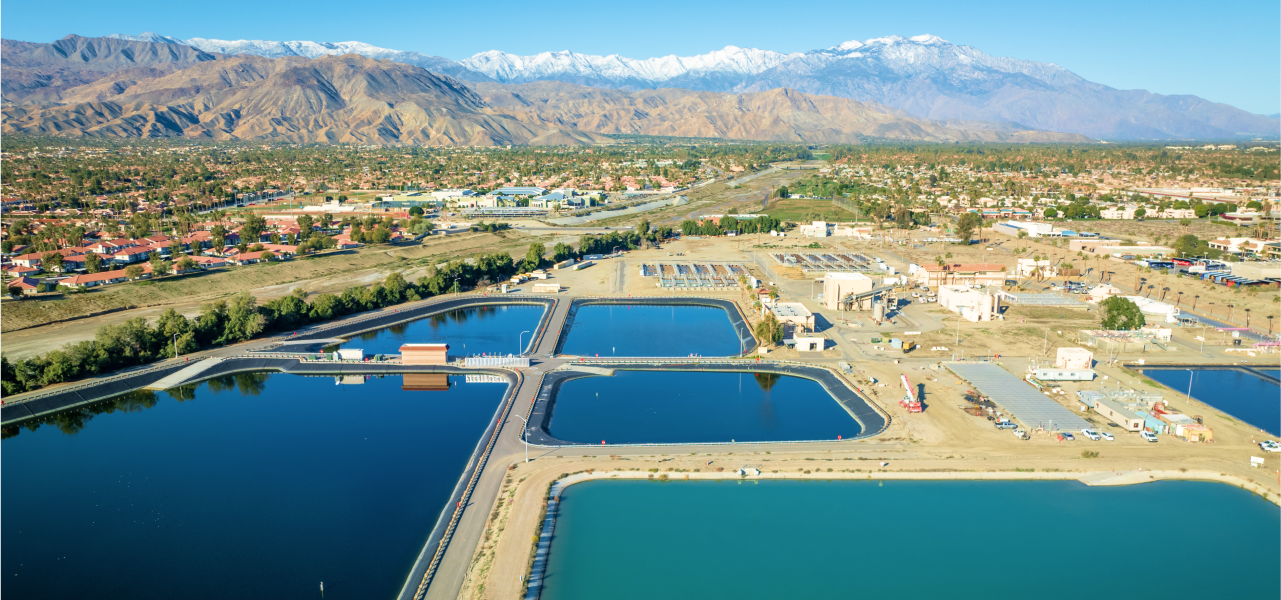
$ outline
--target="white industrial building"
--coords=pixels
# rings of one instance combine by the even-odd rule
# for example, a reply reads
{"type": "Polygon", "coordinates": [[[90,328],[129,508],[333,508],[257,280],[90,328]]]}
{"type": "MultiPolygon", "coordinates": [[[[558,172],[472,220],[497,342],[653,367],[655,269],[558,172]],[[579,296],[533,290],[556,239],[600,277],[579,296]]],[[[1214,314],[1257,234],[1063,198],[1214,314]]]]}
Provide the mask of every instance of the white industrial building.
{"type": "Polygon", "coordinates": [[[938,287],[938,304],[972,322],[990,321],[999,315],[999,302],[995,296],[986,290],[982,291],[962,285],[944,285],[938,287]]]}
{"type": "Polygon", "coordinates": [[[1091,369],[1093,366],[1093,352],[1082,348],[1061,347],[1057,350],[1056,359],[1054,366],[1059,369],[1074,370],[1080,370],[1091,369]]]}
{"type": "MultiPolygon", "coordinates": [[[[854,297],[872,291],[875,282],[869,277],[861,273],[845,272],[828,272],[823,279],[823,301],[824,307],[830,310],[864,310],[864,302],[854,297]],[[844,301],[848,297],[853,299],[849,302],[844,301]]],[[[869,296],[866,304],[870,308],[871,300],[869,296]]]]}

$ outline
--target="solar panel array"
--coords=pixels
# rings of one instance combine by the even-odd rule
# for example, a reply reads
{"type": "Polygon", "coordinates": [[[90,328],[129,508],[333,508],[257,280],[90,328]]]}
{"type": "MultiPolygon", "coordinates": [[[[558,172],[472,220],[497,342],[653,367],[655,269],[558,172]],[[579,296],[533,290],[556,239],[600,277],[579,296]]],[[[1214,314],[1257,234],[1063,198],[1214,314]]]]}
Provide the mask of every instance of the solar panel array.
{"type": "Polygon", "coordinates": [[[980,392],[1007,411],[1018,421],[1028,428],[1042,427],[1049,431],[1057,430],[1076,431],[1092,425],[1069,409],[1012,374],[1000,366],[992,363],[946,363],[948,368],[961,378],[969,382],[980,392]]]}
{"type": "Polygon", "coordinates": [[[782,266],[798,267],[807,272],[829,272],[833,271],[848,272],[857,272],[870,271],[875,268],[876,261],[858,253],[838,253],[834,252],[822,253],[781,252],[771,254],[775,261],[782,266]]]}
{"type": "Polygon", "coordinates": [[[742,264],[726,263],[690,262],[692,263],[659,262],[641,264],[640,273],[642,277],[656,277],[660,280],[658,285],[663,288],[682,289],[736,289],[739,285],[739,277],[748,274],[742,264]]]}

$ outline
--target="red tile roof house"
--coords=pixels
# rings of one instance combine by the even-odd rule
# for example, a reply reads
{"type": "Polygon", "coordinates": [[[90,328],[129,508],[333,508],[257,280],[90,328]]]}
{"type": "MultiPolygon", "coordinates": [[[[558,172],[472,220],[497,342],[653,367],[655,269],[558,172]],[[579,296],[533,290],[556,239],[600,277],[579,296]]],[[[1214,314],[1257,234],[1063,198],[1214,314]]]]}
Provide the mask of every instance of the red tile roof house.
{"type": "Polygon", "coordinates": [[[917,272],[917,280],[924,285],[931,286],[957,284],[977,284],[997,286],[1004,286],[1006,275],[1004,265],[979,263],[980,264],[924,265],[917,272]]]}
{"type": "Polygon", "coordinates": [[[131,242],[124,240],[128,244],[118,244],[119,240],[111,241],[99,241],[88,246],[89,250],[101,255],[112,255],[121,250],[136,245],[131,242]]]}
{"type": "Polygon", "coordinates": [[[129,264],[147,261],[153,251],[151,248],[141,247],[134,247],[121,250],[112,255],[112,260],[118,264],[129,264]]]}
{"type": "Polygon", "coordinates": [[[22,290],[22,294],[28,295],[37,293],[37,288],[39,281],[35,279],[26,277],[20,277],[19,279],[6,283],[6,294],[9,288],[17,288],[22,290]]]}
{"type": "MultiPolygon", "coordinates": [[[[83,268],[84,260],[82,256],[86,253],[86,249],[77,247],[69,247],[55,251],[63,256],[64,266],[64,270],[78,268],[83,268]],[[74,257],[81,256],[78,260],[74,257]]],[[[12,263],[26,267],[38,267],[42,266],[43,256],[50,252],[37,252],[17,256],[12,259],[12,263]]]]}
{"type": "Polygon", "coordinates": [[[263,246],[264,250],[272,251],[277,257],[284,258],[292,257],[297,254],[297,246],[293,245],[278,244],[264,243],[263,246]]]}
{"type": "Polygon", "coordinates": [[[31,253],[18,256],[12,258],[12,262],[17,265],[24,267],[33,268],[41,266],[43,254],[41,253],[31,253]]]}
{"type": "Polygon", "coordinates": [[[201,269],[207,269],[224,267],[228,265],[228,261],[222,258],[205,256],[192,256],[191,258],[198,264],[201,269]]]}
{"type": "Polygon", "coordinates": [[[266,262],[263,257],[264,253],[268,252],[267,250],[254,252],[238,253],[230,258],[231,261],[238,265],[242,265],[255,264],[261,262],[266,262]]]}
{"type": "Polygon", "coordinates": [[[12,275],[21,277],[23,276],[35,274],[40,272],[40,269],[32,267],[13,266],[5,270],[12,275]]]}
{"type": "Polygon", "coordinates": [[[129,281],[123,270],[110,271],[90,274],[77,275],[60,281],[60,285],[71,287],[84,288],[93,287],[124,282],[129,281]]]}

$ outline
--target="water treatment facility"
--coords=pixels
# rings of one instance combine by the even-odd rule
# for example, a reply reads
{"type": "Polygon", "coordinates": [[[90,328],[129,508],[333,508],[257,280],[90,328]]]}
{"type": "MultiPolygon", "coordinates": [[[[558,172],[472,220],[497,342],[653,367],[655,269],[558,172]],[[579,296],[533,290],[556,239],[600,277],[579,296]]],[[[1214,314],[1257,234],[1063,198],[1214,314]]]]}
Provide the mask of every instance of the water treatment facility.
{"type": "MultiPolygon", "coordinates": [[[[110,592],[137,597],[168,597],[175,577],[203,581],[211,569],[236,575],[195,587],[191,597],[329,595],[407,600],[500,598],[813,597],[847,590],[851,571],[868,581],[867,592],[893,597],[989,593],[965,559],[979,550],[1023,593],[1097,550],[1098,539],[1135,554],[1173,536],[1181,559],[1225,575],[1213,582],[1185,581],[1186,593],[1277,596],[1280,577],[1278,455],[1265,449],[1278,415],[1276,355],[1262,345],[1248,361],[1230,343],[1204,351],[1191,326],[1151,333],[1166,340],[1160,348],[1104,351],[1080,345],[1078,331],[1099,328],[1096,305],[1012,303],[987,284],[963,284],[991,301],[986,320],[940,301],[910,240],[825,238],[814,247],[754,247],[739,240],[691,236],[651,248],[593,256],[585,269],[561,268],[365,311],[251,341],[4,398],[5,590],[17,597],[66,597],[110,592]],[[1137,536],[1111,522],[1137,505],[1157,511],[1165,525],[1137,536]],[[967,541],[948,548],[935,577],[920,577],[922,546],[939,539],[967,541]],[[1250,395],[1223,398],[1223,388],[1249,385],[1250,395]],[[1023,530],[1031,522],[1053,533],[1023,530]],[[81,577],[54,577],[69,568],[81,577]]],[[[1128,591],[1116,586],[1098,594],[1118,598],[1128,591]]]]}

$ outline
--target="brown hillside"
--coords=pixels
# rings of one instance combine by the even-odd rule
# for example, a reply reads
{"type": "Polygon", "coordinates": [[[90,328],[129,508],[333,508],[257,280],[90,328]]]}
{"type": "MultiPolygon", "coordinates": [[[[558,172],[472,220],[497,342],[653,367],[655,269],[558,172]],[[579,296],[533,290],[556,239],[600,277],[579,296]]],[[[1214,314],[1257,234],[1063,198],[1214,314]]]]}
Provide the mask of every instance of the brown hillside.
{"type": "Polygon", "coordinates": [[[616,133],[821,143],[856,142],[869,137],[926,141],[1025,141],[1029,142],[1088,141],[1084,136],[1002,128],[967,129],[890,113],[881,107],[843,98],[803,94],[787,88],[740,94],[669,89],[629,91],[594,88],[550,81],[513,85],[482,83],[471,84],[490,106],[514,115],[526,122],[575,128],[598,133],[616,133]]]}
{"type": "Polygon", "coordinates": [[[297,57],[274,59],[252,56],[238,56],[200,64],[156,78],[136,77],[134,72],[119,73],[63,93],[62,106],[6,106],[3,131],[99,137],[182,137],[225,139],[256,139],[301,142],[342,142],[380,144],[469,145],[526,144],[545,139],[561,143],[595,143],[603,141],[599,136],[528,124],[488,108],[474,92],[454,79],[403,64],[349,55],[314,59],[297,57]]]}

